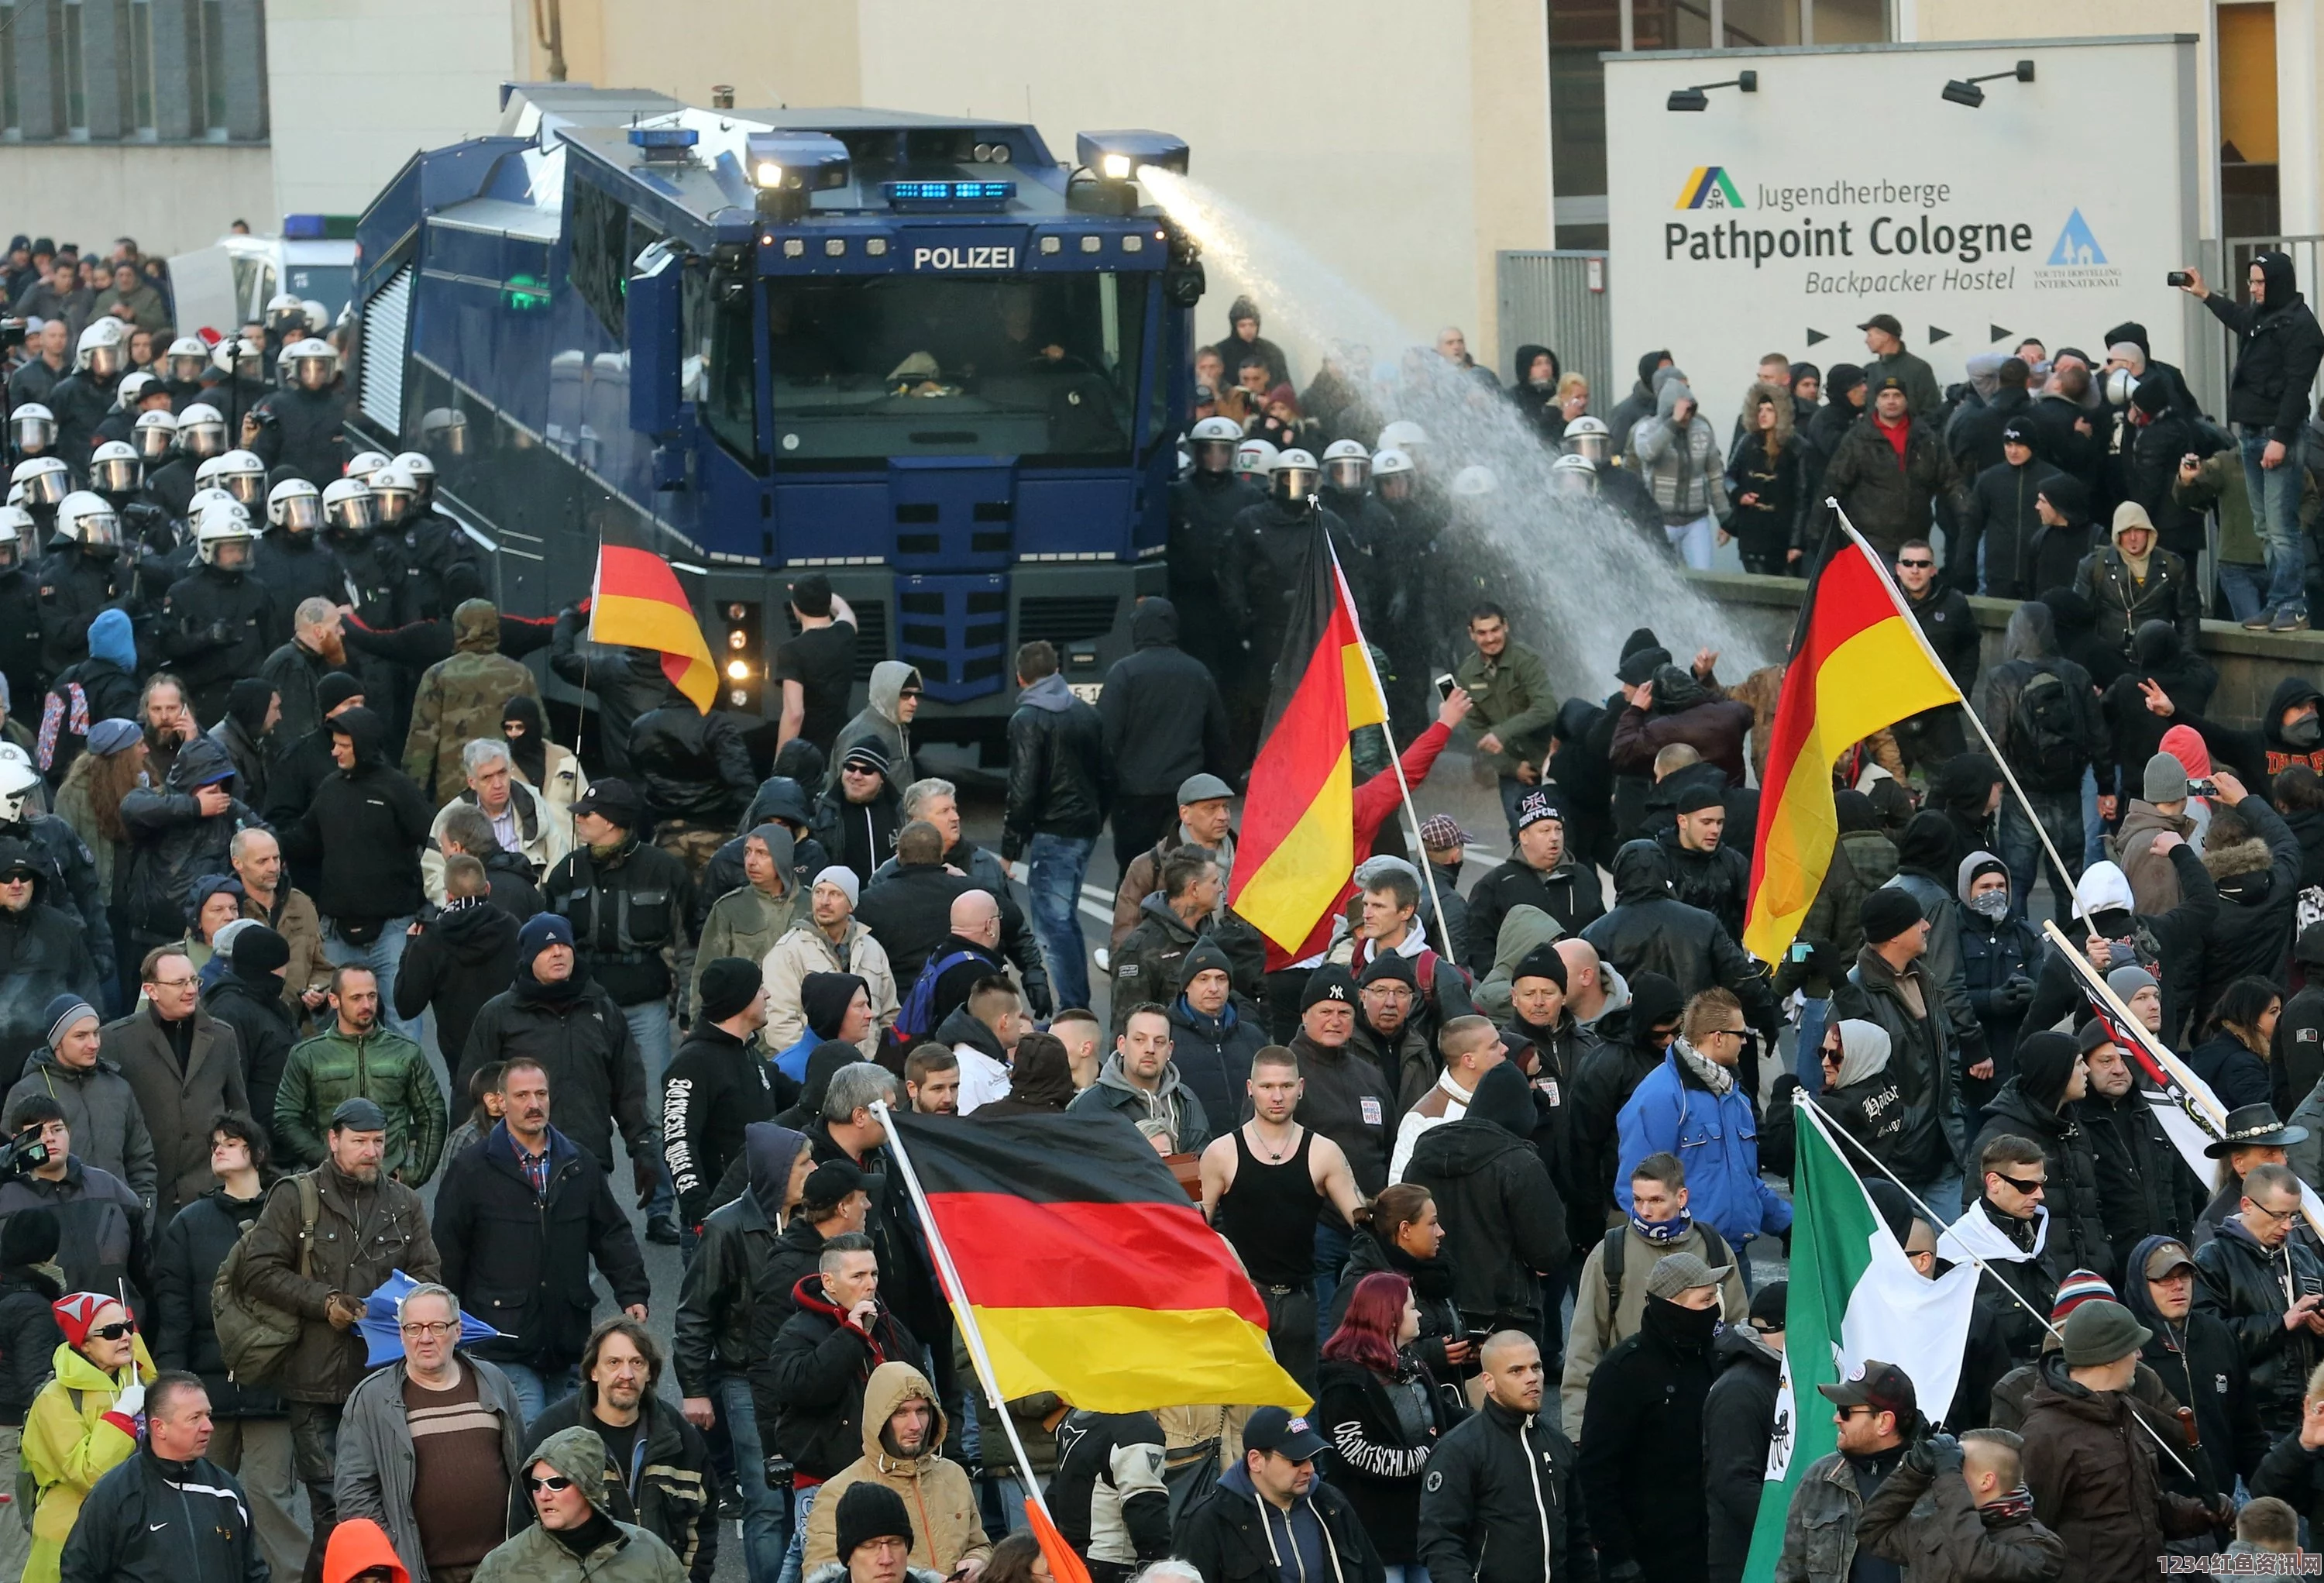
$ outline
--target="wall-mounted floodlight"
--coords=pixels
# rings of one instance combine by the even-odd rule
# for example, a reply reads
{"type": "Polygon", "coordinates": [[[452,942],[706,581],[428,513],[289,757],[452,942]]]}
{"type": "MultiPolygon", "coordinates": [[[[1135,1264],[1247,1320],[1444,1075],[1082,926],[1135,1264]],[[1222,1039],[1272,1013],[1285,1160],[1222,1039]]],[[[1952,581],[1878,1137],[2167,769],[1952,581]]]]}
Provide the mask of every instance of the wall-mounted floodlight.
{"type": "Polygon", "coordinates": [[[1673,112],[1700,112],[1707,110],[1709,103],[1706,90],[1732,87],[1746,94],[1757,92],[1757,75],[1756,70],[1742,70],[1735,79],[1673,89],[1667,97],[1666,110],[1673,112]]]}
{"type": "Polygon", "coordinates": [[[2011,78],[2020,82],[2030,83],[2035,80],[2035,62],[2031,60],[2020,60],[2011,70],[1984,75],[1968,79],[1952,79],[1946,82],[1941,91],[1943,100],[1973,108],[1981,107],[1986,97],[1984,90],[1978,84],[2011,78]]]}

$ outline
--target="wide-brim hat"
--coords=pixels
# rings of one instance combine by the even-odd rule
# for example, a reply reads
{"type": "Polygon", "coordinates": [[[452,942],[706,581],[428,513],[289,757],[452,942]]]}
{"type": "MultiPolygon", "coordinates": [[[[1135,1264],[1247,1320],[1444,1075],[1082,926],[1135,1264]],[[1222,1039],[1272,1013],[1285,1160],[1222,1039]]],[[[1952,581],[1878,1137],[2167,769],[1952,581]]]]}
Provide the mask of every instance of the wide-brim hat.
{"type": "Polygon", "coordinates": [[[2209,1158],[2222,1158],[2236,1148],[2277,1146],[2285,1147],[2303,1141],[2310,1135],[2308,1128],[2282,1124],[2271,1105],[2261,1103],[2236,1107],[2227,1115],[2221,1138],[2207,1146],[2205,1153],[2209,1158]]]}

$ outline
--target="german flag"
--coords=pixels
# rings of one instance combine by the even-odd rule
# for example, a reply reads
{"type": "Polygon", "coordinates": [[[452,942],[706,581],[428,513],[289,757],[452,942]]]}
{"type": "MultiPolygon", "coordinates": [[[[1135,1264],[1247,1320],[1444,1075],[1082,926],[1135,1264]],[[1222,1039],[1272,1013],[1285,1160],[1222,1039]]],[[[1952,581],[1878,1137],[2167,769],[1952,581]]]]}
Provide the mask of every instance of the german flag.
{"type": "Polygon", "coordinates": [[[1193,1403],[1307,1405],[1304,1392],[1274,1361],[1266,1344],[1267,1315],[1256,1290],[1222,1239],[1206,1225],[1168,1169],[1138,1132],[1108,1116],[1018,1116],[982,1122],[888,1112],[890,1132],[925,1196],[931,1241],[957,1280],[952,1299],[973,1319],[1004,1399],[1049,1390],[1082,1409],[1120,1413],[1193,1403]]]}
{"type": "Polygon", "coordinates": [[[664,559],[650,551],[602,542],[594,581],[588,636],[591,641],[611,645],[657,650],[663,654],[662,667],[669,680],[706,715],[715,702],[718,682],[716,668],[702,629],[673,569],[664,559]]]}
{"type": "Polygon", "coordinates": [[[1386,705],[1369,662],[1351,598],[1325,533],[1318,529],[1294,601],[1288,633],[1277,666],[1265,736],[1251,773],[1228,901],[1237,912],[1285,951],[1296,949],[1343,894],[1356,861],[1350,731],[1387,721],[1386,705]]]}
{"type": "Polygon", "coordinates": [[[1762,780],[1751,879],[1751,900],[1742,943],[1755,957],[1772,964],[1790,947],[1827,871],[1838,832],[1831,766],[1852,744],[1916,712],[1964,701],[1955,683],[1936,659],[1882,566],[1852,528],[1815,583],[1782,684],[1762,780]]]}

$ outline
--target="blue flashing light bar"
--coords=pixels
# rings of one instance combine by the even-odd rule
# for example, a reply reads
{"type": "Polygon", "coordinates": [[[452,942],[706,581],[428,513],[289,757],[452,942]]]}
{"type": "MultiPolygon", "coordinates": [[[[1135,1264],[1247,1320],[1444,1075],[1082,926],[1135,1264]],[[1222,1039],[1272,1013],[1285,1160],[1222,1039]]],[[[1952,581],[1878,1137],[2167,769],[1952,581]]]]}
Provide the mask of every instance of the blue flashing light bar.
{"type": "Polygon", "coordinates": [[[692,148],[698,143],[699,133],[696,128],[682,126],[658,126],[632,125],[628,130],[628,141],[640,149],[666,151],[692,148]]]}
{"type": "Polygon", "coordinates": [[[1004,209],[1015,199],[1016,182],[1003,180],[918,180],[883,181],[882,191],[889,207],[898,212],[988,212],[1004,209]]]}

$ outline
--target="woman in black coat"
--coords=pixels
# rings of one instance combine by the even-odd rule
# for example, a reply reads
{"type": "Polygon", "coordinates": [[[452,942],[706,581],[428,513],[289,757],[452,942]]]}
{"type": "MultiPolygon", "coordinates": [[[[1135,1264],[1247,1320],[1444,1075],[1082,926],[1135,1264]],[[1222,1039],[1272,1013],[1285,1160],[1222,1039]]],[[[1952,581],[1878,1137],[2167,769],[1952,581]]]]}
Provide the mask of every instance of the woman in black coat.
{"type": "Polygon", "coordinates": [[[1800,510],[1801,447],[1794,430],[1794,407],[1789,393],[1781,387],[1762,383],[1752,385],[1744,403],[1743,429],[1736,440],[1725,467],[1728,491],[1736,506],[1730,525],[1745,570],[1767,575],[1784,575],[1794,549],[1800,510]]]}
{"type": "Polygon", "coordinates": [[[1323,1347],[1315,1422],[1331,1447],[1329,1474],[1355,1506],[1383,1561],[1389,1567],[1406,1567],[1417,1561],[1417,1512],[1425,1465],[1438,1440],[1454,1422],[1453,1412],[1430,1375],[1406,1350],[1419,1334],[1421,1319],[1409,1282],[1403,1276],[1381,1271],[1360,1280],[1339,1327],[1323,1347]]]}
{"type": "Polygon", "coordinates": [[[1410,1182],[1388,1186],[1362,1210],[1322,1333],[1327,1341],[1342,1322],[1359,1283],[1368,1275],[1387,1271],[1407,1280],[1419,1314],[1419,1332],[1405,1347],[1439,1383],[1453,1388],[1480,1373],[1477,1353],[1482,1340],[1470,1331],[1454,1300],[1455,1274],[1452,1263],[1440,1253],[1445,1235],[1434,1198],[1426,1188],[1410,1182]]]}

